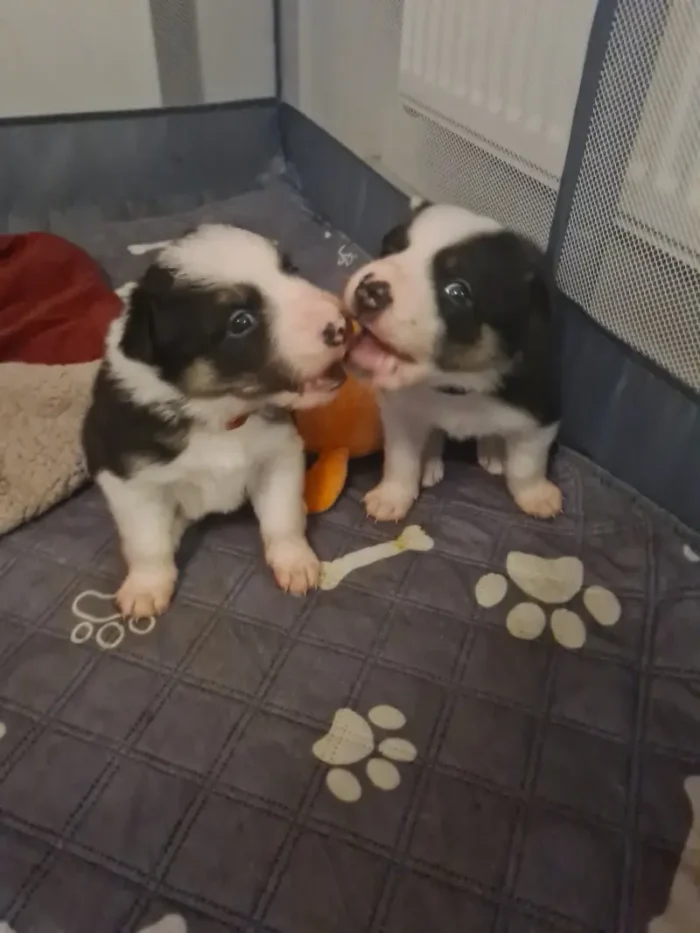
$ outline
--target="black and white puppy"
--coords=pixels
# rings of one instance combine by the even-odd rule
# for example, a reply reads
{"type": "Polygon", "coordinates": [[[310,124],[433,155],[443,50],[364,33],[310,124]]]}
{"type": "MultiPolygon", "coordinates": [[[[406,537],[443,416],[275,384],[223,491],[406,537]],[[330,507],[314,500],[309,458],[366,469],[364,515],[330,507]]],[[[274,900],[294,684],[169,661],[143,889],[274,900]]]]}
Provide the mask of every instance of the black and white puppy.
{"type": "Polygon", "coordinates": [[[118,528],[128,573],[116,597],[123,615],[143,618],[166,610],[176,583],[175,553],[185,525],[209,513],[234,511],[249,497],[259,521],[267,561],[281,587],[299,595],[316,584],[320,565],[305,537],[306,516],[303,501],[304,458],[302,444],[287,410],[329,402],[344,377],[341,363],[349,330],[338,299],[303,280],[267,239],[231,226],[205,226],[166,247],[132,292],[122,315],[111,327],[82,435],[88,467],[105,495],[118,528]]]}
{"type": "Polygon", "coordinates": [[[558,430],[559,408],[557,358],[542,254],[536,246],[490,219],[456,206],[426,204],[417,209],[409,223],[394,229],[385,237],[381,257],[358,270],[347,284],[344,301],[363,329],[348,358],[353,368],[370,379],[379,392],[385,438],[383,481],[366,496],[367,513],[378,520],[400,520],[406,515],[422,487],[435,485],[443,476],[442,450],[445,435],[455,439],[478,438],[479,462],[492,473],[503,473],[514,499],[525,513],[550,518],[561,511],[562,493],[547,477],[548,454],[558,430]]]}

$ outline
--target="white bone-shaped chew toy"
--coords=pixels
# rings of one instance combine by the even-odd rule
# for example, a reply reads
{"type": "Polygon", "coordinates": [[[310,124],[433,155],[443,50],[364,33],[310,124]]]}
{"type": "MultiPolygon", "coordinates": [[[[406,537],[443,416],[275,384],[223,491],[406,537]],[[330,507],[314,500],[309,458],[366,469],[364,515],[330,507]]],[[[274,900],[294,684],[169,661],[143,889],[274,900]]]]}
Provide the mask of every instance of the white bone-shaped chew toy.
{"type": "Polygon", "coordinates": [[[149,243],[137,244],[132,244],[127,246],[127,250],[133,255],[143,255],[149,252],[162,249],[168,246],[173,240],[163,240],[149,243]]]}
{"type": "Polygon", "coordinates": [[[395,540],[378,544],[361,549],[329,562],[322,562],[319,584],[320,590],[330,590],[338,586],[341,581],[351,572],[357,569],[396,555],[408,550],[413,551],[428,551],[434,547],[434,540],[418,525],[407,526],[395,540]]]}

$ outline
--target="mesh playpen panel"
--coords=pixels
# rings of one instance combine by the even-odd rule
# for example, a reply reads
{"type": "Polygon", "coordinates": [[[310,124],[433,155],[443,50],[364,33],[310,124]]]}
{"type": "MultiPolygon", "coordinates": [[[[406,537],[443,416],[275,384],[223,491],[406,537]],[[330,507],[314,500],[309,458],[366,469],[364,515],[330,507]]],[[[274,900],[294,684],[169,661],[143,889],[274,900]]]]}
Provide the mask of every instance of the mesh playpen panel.
{"type": "Polygon", "coordinates": [[[695,390],[700,386],[700,6],[687,0],[646,4],[625,0],[618,7],[604,63],[559,270],[559,281],[563,289],[609,330],[695,390]]]}

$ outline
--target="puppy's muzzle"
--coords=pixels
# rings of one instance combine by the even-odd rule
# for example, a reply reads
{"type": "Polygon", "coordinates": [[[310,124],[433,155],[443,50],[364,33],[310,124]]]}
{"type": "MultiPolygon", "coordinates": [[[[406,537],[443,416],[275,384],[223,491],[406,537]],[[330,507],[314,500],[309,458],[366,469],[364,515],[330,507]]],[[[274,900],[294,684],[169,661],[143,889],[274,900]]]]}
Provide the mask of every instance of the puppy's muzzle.
{"type": "Polygon", "coordinates": [[[389,283],[376,279],[372,273],[368,273],[361,279],[354,292],[353,299],[354,311],[359,320],[370,319],[389,307],[392,302],[392,295],[389,283]]]}

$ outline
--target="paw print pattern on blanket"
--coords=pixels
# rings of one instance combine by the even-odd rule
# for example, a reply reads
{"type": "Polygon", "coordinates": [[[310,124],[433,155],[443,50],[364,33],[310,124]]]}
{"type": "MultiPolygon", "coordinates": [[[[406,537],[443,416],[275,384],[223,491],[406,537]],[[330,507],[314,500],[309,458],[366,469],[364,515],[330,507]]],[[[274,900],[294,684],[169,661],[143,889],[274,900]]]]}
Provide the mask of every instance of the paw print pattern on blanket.
{"type": "Polygon", "coordinates": [[[77,596],[72,605],[72,614],[79,620],[70,632],[70,641],[75,644],[82,644],[94,639],[99,648],[105,651],[114,650],[120,645],[128,631],[137,636],[146,636],[154,630],[157,621],[155,616],[144,618],[123,618],[120,612],[113,612],[105,616],[98,616],[81,608],[83,601],[87,599],[96,602],[108,603],[114,608],[115,595],[92,590],[86,590],[77,596]]]}
{"type": "MultiPolygon", "coordinates": [[[[565,606],[583,589],[584,567],[577,557],[544,558],[521,552],[511,552],[506,559],[506,570],[508,577],[495,573],[486,574],[478,580],[475,589],[476,602],[483,608],[491,608],[500,604],[506,597],[510,579],[531,601],[518,602],[508,613],[505,626],[513,637],[529,640],[538,638],[547,626],[547,615],[542,605],[555,606],[549,619],[553,637],[562,647],[573,650],[581,648],[586,640],[586,626],[579,613],[565,606]]],[[[605,628],[618,623],[621,613],[620,603],[613,592],[597,584],[584,588],[582,596],[584,606],[594,621],[605,628]]]]}
{"type": "Polygon", "coordinates": [[[355,803],[361,798],[363,791],[359,779],[346,767],[366,760],[365,769],[366,776],[374,787],[383,791],[395,790],[401,782],[401,775],[395,763],[408,763],[414,761],[418,751],[411,742],[400,736],[387,736],[377,744],[372,725],[384,732],[396,732],[406,724],[406,718],[400,710],[387,705],[380,705],[370,709],[367,719],[349,708],[343,708],[336,711],[329,731],[313,745],[312,750],[315,757],[331,767],[326,776],[326,786],[337,800],[347,803],[355,803]]]}

